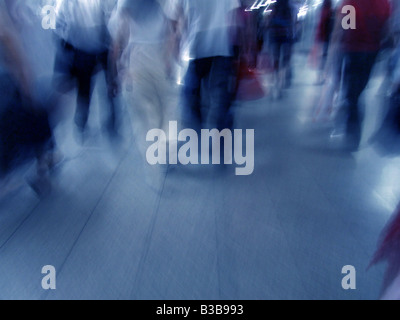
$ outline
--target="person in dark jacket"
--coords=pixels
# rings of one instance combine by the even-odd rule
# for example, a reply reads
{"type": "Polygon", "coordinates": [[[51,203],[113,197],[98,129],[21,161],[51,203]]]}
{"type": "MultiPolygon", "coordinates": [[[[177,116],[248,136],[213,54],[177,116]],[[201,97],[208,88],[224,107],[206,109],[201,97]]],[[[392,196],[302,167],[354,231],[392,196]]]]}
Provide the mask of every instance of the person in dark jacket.
{"type": "Polygon", "coordinates": [[[0,1],[0,94],[2,98],[0,102],[0,178],[2,182],[2,191],[6,190],[7,182],[16,167],[29,160],[34,156],[37,160],[37,176],[29,182],[36,192],[41,193],[47,191],[49,186],[48,174],[51,168],[54,145],[52,131],[50,126],[47,112],[40,108],[35,98],[35,90],[32,80],[33,76],[26,58],[23,54],[23,47],[19,40],[18,35],[8,13],[8,8],[3,1],[0,1]]]}
{"type": "Polygon", "coordinates": [[[331,137],[345,137],[346,145],[346,149],[351,152],[358,150],[362,136],[362,119],[359,108],[360,97],[367,86],[380,49],[391,14],[391,6],[389,0],[344,0],[339,10],[339,18],[344,19],[345,15],[341,15],[342,8],[346,6],[351,6],[355,8],[356,20],[356,29],[344,29],[341,23],[336,24],[340,31],[339,49],[343,55],[344,59],[343,75],[343,91],[342,95],[345,101],[341,104],[337,117],[336,128],[331,137]]]}

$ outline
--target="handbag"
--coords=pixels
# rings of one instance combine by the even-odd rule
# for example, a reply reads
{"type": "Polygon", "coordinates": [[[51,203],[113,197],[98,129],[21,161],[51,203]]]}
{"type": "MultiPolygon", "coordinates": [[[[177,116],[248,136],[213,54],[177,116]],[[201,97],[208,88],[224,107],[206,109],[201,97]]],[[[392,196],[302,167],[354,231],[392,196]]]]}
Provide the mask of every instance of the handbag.
{"type": "Polygon", "coordinates": [[[262,85],[259,75],[255,69],[250,69],[246,63],[241,63],[239,68],[237,89],[236,92],[236,99],[239,101],[247,101],[258,100],[264,98],[266,94],[265,90],[262,85]]]}

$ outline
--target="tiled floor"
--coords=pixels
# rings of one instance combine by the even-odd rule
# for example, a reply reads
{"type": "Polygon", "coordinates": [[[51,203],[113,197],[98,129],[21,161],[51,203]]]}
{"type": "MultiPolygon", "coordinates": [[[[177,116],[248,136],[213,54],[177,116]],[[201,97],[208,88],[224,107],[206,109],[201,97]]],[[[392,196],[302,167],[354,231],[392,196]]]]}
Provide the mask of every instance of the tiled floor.
{"type": "MultiPolygon", "coordinates": [[[[235,104],[237,128],[256,129],[255,170],[253,176],[235,177],[233,168],[171,166],[162,170],[145,165],[129,135],[122,146],[115,148],[97,135],[83,149],[74,144],[70,124],[60,127],[58,134],[61,149],[67,158],[56,179],[56,187],[50,197],[39,200],[28,187],[24,187],[0,202],[0,299],[287,299],[378,299],[385,266],[379,266],[366,270],[380,233],[399,200],[400,159],[381,158],[373,149],[366,147],[356,154],[340,153],[329,145],[329,126],[309,121],[314,98],[321,89],[313,85],[314,74],[304,68],[305,57],[297,56],[295,64],[295,82],[282,101],[264,100],[235,104]],[[357,271],[357,290],[343,291],[341,270],[344,265],[353,265],[357,271]],[[57,269],[57,290],[43,291],[41,268],[52,264],[57,269]]],[[[371,86],[367,94],[376,97],[376,86],[371,86]]],[[[367,117],[366,122],[369,130],[373,119],[367,117]]],[[[96,99],[94,105],[101,105],[96,99]]]]}

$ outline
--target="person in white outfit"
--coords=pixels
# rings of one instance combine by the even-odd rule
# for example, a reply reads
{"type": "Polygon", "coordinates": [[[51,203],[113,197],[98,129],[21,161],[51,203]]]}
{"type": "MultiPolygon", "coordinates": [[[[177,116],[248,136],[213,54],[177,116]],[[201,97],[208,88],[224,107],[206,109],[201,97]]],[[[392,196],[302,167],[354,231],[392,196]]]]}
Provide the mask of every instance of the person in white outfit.
{"type": "MultiPolygon", "coordinates": [[[[176,83],[173,79],[174,67],[176,60],[173,54],[174,24],[171,18],[173,12],[170,1],[144,0],[123,0],[119,3],[117,12],[112,19],[110,29],[114,39],[113,50],[114,64],[117,68],[118,87],[126,108],[130,113],[134,139],[140,156],[143,161],[146,183],[154,190],[158,191],[166,174],[166,166],[152,166],[147,163],[147,150],[150,144],[146,140],[148,132],[153,129],[162,129],[168,138],[168,125],[170,120],[174,120],[177,107],[177,88],[176,83]]],[[[166,145],[169,141],[159,141],[166,145]]]]}
{"type": "Polygon", "coordinates": [[[170,49],[174,33],[173,28],[173,23],[166,10],[168,2],[161,4],[155,0],[123,0],[119,5],[117,16],[114,20],[118,26],[110,28],[115,30],[114,58],[119,61],[118,68],[121,89],[127,107],[131,114],[134,134],[138,147],[143,156],[146,154],[146,136],[148,131],[152,129],[161,129],[168,132],[168,121],[173,119],[175,110],[177,105],[174,82],[171,77],[175,60],[170,49]]]}

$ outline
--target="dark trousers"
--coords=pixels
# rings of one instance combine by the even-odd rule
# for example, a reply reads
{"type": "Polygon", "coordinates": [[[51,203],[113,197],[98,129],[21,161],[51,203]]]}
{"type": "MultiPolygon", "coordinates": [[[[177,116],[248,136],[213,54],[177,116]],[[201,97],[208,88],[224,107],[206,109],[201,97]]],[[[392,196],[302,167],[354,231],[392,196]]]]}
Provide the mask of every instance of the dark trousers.
{"type": "Polygon", "coordinates": [[[328,41],[326,41],[322,43],[322,54],[320,66],[320,71],[323,72],[325,71],[326,63],[328,58],[330,46],[330,42],[328,41]]]}
{"type": "Polygon", "coordinates": [[[230,114],[230,109],[232,101],[232,92],[231,88],[233,72],[233,58],[227,57],[211,57],[207,58],[194,60],[190,62],[184,82],[183,99],[183,116],[185,123],[195,129],[205,124],[207,118],[202,112],[203,105],[207,106],[208,116],[212,125],[217,127],[220,130],[232,127],[232,117],[230,114]]]}
{"type": "Polygon", "coordinates": [[[75,122],[78,128],[83,131],[86,128],[89,116],[91,100],[94,86],[93,79],[96,74],[101,71],[105,71],[107,86],[108,84],[108,96],[110,108],[109,126],[115,129],[116,121],[116,111],[113,99],[113,95],[110,89],[111,78],[109,70],[109,52],[107,51],[97,54],[87,53],[78,49],[67,43],[63,43],[61,51],[63,51],[60,55],[61,59],[57,59],[56,71],[60,72],[76,82],[78,93],[77,107],[75,117],[75,122]]]}
{"type": "Polygon", "coordinates": [[[290,42],[282,42],[276,41],[271,43],[272,52],[274,61],[274,67],[275,71],[278,71],[285,68],[290,66],[292,54],[292,50],[293,44],[290,42]]]}
{"type": "Polygon", "coordinates": [[[355,147],[358,147],[361,140],[362,132],[362,116],[359,107],[359,101],[362,94],[368,85],[371,74],[377,57],[377,53],[363,53],[344,53],[343,82],[343,102],[339,110],[337,120],[337,125],[341,126],[345,125],[347,136],[354,140],[355,147]]]}
{"type": "Polygon", "coordinates": [[[35,108],[34,101],[27,101],[18,94],[8,93],[13,95],[13,101],[7,105],[0,103],[1,107],[0,120],[0,177],[10,172],[15,167],[35,157],[38,159],[54,148],[54,142],[51,128],[49,122],[47,111],[42,108],[35,108]]]}

